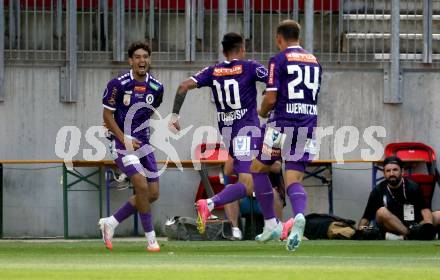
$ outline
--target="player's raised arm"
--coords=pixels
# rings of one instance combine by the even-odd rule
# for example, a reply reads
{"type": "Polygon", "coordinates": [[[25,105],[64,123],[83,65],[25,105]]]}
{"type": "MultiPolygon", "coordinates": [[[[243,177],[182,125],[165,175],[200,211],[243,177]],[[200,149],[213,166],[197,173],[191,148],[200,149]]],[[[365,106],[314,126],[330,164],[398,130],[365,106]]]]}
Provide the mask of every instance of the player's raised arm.
{"type": "Polygon", "coordinates": [[[180,84],[177,90],[174,101],[173,106],[172,112],[172,116],[170,120],[169,127],[178,130],[176,131],[180,131],[180,125],[178,120],[179,118],[179,113],[182,106],[184,102],[187,92],[192,89],[197,88],[197,84],[193,79],[189,78],[180,84]]]}

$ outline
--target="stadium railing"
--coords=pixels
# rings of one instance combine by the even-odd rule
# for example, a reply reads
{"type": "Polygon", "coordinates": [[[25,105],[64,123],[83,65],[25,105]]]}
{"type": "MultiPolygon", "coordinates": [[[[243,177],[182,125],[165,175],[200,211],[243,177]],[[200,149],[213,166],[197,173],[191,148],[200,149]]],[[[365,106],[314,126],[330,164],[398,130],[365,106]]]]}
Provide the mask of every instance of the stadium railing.
{"type": "Polygon", "coordinates": [[[219,0],[182,0],[176,1],[160,0],[136,0],[112,1],[90,0],[75,1],[76,10],[72,12],[67,0],[22,0],[20,1],[5,1],[2,9],[5,16],[5,31],[4,35],[5,51],[5,59],[12,61],[24,59],[51,61],[69,61],[68,53],[72,48],[77,54],[78,63],[88,63],[122,61],[126,59],[125,50],[130,42],[137,39],[147,39],[152,47],[156,61],[214,61],[220,58],[219,35],[229,30],[243,34],[247,41],[247,50],[250,57],[263,60],[277,52],[273,37],[275,27],[281,20],[290,18],[297,19],[311,33],[305,31],[302,40],[319,58],[321,62],[352,63],[365,63],[389,61],[391,57],[392,25],[391,6],[393,2],[399,5],[400,30],[394,31],[399,33],[400,43],[399,53],[402,60],[418,62],[435,61],[440,59],[439,41],[440,1],[412,0],[390,1],[380,0],[350,1],[346,0],[312,1],[314,5],[307,6],[304,0],[279,1],[275,0],[227,0],[225,5],[219,5],[219,0]],[[69,32],[76,32],[76,42],[69,42],[69,32]],[[67,28],[72,24],[76,24],[75,30],[67,28]]]}

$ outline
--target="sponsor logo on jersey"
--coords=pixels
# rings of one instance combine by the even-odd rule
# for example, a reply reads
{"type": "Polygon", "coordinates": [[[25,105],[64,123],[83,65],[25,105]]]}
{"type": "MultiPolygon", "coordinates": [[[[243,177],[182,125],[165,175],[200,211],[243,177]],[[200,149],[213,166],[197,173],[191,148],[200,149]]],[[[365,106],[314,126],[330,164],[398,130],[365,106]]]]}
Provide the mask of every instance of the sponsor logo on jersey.
{"type": "Polygon", "coordinates": [[[116,102],[117,89],[118,88],[114,87],[113,86],[111,95],[108,101],[108,104],[112,106],[113,106],[117,103],[116,102]]]}
{"type": "Polygon", "coordinates": [[[269,77],[268,84],[272,85],[274,81],[273,82],[274,78],[274,71],[275,63],[270,63],[269,70],[269,77]]]}
{"type": "Polygon", "coordinates": [[[134,89],[135,92],[146,92],[146,86],[135,86],[134,89]]]}
{"type": "Polygon", "coordinates": [[[234,138],[233,143],[233,150],[234,156],[249,156],[250,154],[250,144],[251,137],[247,136],[238,136],[234,138]]]}
{"type": "Polygon", "coordinates": [[[295,62],[299,62],[314,63],[318,63],[316,58],[314,55],[310,54],[299,53],[293,52],[289,52],[285,54],[287,60],[290,62],[294,61],[295,62]]]}
{"type": "Polygon", "coordinates": [[[153,83],[150,82],[149,85],[151,88],[157,91],[159,88],[159,86],[157,84],[153,83]]]}
{"type": "Polygon", "coordinates": [[[236,65],[231,68],[218,67],[214,68],[213,76],[226,76],[237,75],[242,73],[243,69],[242,65],[236,65]]]}

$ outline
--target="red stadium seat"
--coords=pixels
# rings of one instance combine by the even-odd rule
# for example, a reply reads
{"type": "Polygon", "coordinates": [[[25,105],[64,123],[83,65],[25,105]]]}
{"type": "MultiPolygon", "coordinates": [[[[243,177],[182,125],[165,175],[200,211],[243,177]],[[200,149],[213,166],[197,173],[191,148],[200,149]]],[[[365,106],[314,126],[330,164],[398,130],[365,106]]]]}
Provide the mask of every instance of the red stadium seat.
{"type": "MultiPolygon", "coordinates": [[[[221,182],[220,177],[221,176],[209,176],[209,181],[214,192],[216,194],[220,192],[224,189],[225,185],[221,182]]],[[[200,199],[207,199],[208,197],[206,190],[204,186],[203,182],[200,182],[198,188],[195,198],[195,202],[200,199]]],[[[228,182],[232,184],[234,183],[238,180],[237,176],[228,176],[228,182]]],[[[224,208],[223,206],[219,206],[214,209],[220,210],[224,208]]]]}
{"type": "MultiPolygon", "coordinates": [[[[292,11],[294,0],[282,1],[264,0],[262,1],[259,0],[250,2],[251,8],[258,12],[271,12],[269,11],[286,13],[292,11]]],[[[26,9],[26,2],[28,10],[34,10],[35,7],[38,10],[50,10],[52,5],[53,9],[57,2],[48,0],[20,0],[20,9],[26,9]]],[[[185,0],[173,1],[154,1],[154,9],[162,9],[176,11],[185,11],[185,0]]],[[[324,1],[320,0],[314,0],[314,8],[316,12],[325,11],[339,11],[339,0],[328,0],[324,1]]],[[[126,10],[148,10],[150,7],[150,0],[125,0],[124,2],[126,10]]],[[[97,9],[99,0],[84,0],[82,1],[77,1],[77,6],[78,10],[97,9]]],[[[228,0],[227,7],[228,11],[243,11],[243,1],[228,0]]],[[[204,8],[211,10],[218,10],[218,0],[204,0],[204,8]]],[[[304,4],[305,0],[299,0],[298,4],[300,11],[304,11],[304,4]]],[[[108,7],[112,7],[113,0],[109,0],[107,3],[108,7]]],[[[65,9],[67,2],[66,0],[62,0],[63,9],[65,9]]],[[[7,8],[11,0],[5,0],[4,4],[7,8]]]]}
{"type": "Polygon", "coordinates": [[[392,156],[392,155],[397,156],[404,161],[415,161],[409,169],[405,176],[418,183],[424,196],[425,200],[431,208],[431,203],[436,183],[439,177],[438,171],[436,167],[436,153],[431,147],[422,143],[414,142],[399,142],[397,143],[391,143],[386,146],[384,151],[385,157],[392,156]],[[426,167],[425,172],[421,173],[418,170],[416,174],[413,170],[419,167],[426,167]]]}
{"type": "MultiPolygon", "coordinates": [[[[52,8],[52,9],[56,9],[57,1],[43,0],[20,0],[20,9],[23,10],[25,9],[30,10],[44,10],[48,11],[52,8]]],[[[124,0],[125,10],[148,10],[150,6],[150,0],[124,0]]],[[[161,8],[162,9],[166,9],[177,10],[175,9],[184,10],[185,8],[185,0],[180,0],[177,4],[176,1],[155,1],[155,9],[161,8]]],[[[77,1],[77,7],[78,11],[84,10],[97,9],[100,0],[83,0],[81,1],[77,1]]],[[[63,10],[65,10],[68,2],[66,0],[62,0],[61,3],[63,10]]],[[[113,4],[113,0],[107,1],[107,6],[111,8],[113,4]]],[[[10,0],[5,0],[5,7],[8,7],[10,0]]]]}
{"type": "Polygon", "coordinates": [[[225,148],[221,143],[202,143],[197,146],[195,150],[195,157],[196,159],[205,160],[225,160],[225,162],[228,158],[228,152],[225,148]]]}
{"type": "MultiPolygon", "coordinates": [[[[229,155],[227,150],[222,143],[202,143],[197,146],[194,152],[196,159],[205,160],[227,160],[229,155]]],[[[209,198],[205,187],[211,188],[214,194],[218,193],[224,189],[224,183],[220,179],[223,173],[221,169],[219,176],[208,176],[209,186],[205,186],[203,183],[203,180],[200,181],[196,195],[195,200],[204,199],[209,198]]],[[[229,184],[230,183],[234,183],[238,180],[236,176],[228,176],[227,180],[229,184]]],[[[214,208],[217,209],[223,209],[223,206],[214,208]]]]}
{"type": "MultiPolygon", "coordinates": [[[[294,0],[287,0],[279,1],[267,0],[259,1],[261,0],[250,1],[251,8],[258,12],[262,11],[265,12],[270,12],[271,10],[274,12],[281,12],[283,13],[292,12],[294,3],[294,0]]],[[[314,0],[314,8],[316,12],[322,11],[339,11],[339,0],[328,0],[324,1],[318,0],[314,0]]],[[[233,11],[237,8],[237,11],[243,11],[243,1],[228,0],[227,7],[228,11],[233,11]]],[[[216,10],[218,9],[218,1],[206,0],[204,2],[205,8],[211,10],[211,9],[216,10]]],[[[299,0],[298,3],[300,11],[304,11],[304,4],[305,0],[299,0]]]]}

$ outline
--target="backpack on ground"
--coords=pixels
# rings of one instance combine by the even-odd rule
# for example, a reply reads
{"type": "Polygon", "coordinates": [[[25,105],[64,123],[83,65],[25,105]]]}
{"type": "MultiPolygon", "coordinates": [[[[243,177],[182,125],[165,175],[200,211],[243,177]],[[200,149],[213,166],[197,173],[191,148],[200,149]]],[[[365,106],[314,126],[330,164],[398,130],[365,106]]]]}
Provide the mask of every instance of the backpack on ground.
{"type": "Polygon", "coordinates": [[[306,224],[304,234],[308,239],[352,239],[355,233],[355,221],[328,214],[323,214],[313,213],[306,216],[306,224]]]}

